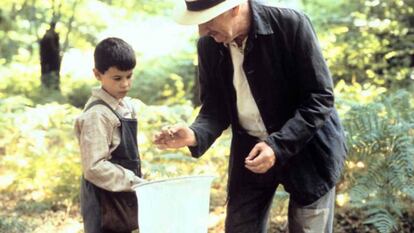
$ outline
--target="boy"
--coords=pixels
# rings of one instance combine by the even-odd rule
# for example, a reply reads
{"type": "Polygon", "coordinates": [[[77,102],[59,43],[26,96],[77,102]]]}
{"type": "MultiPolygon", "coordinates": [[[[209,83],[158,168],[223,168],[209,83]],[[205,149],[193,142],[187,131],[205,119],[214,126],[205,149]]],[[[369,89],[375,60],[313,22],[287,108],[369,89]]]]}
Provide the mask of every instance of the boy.
{"type": "Polygon", "coordinates": [[[118,38],[107,38],[96,46],[94,54],[95,67],[93,71],[96,78],[101,83],[101,87],[93,90],[92,95],[87,102],[83,113],[76,119],[75,128],[80,147],[83,173],[81,188],[81,212],[84,223],[85,233],[95,233],[130,232],[137,228],[137,201],[135,193],[132,189],[133,185],[143,182],[141,178],[140,162],[137,144],[137,122],[133,108],[125,97],[132,85],[133,71],[136,64],[135,53],[129,44],[118,38]]]}

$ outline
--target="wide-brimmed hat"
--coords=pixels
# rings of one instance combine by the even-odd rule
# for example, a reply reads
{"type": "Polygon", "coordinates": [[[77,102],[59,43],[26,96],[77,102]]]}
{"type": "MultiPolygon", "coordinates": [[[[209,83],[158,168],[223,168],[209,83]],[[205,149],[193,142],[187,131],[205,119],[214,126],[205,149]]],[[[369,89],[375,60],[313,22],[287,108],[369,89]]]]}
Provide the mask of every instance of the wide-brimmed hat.
{"type": "Polygon", "coordinates": [[[179,0],[177,6],[175,10],[174,19],[179,23],[185,25],[198,25],[206,22],[242,3],[248,0],[179,0]]]}

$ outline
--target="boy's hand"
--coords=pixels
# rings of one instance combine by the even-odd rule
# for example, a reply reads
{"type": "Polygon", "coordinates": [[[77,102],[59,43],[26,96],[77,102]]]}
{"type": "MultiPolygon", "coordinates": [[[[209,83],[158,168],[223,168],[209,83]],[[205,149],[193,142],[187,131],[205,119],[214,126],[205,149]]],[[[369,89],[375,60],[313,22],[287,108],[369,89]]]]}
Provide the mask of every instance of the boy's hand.
{"type": "Polygon", "coordinates": [[[138,184],[141,184],[149,182],[145,179],[138,177],[137,178],[138,184]]]}
{"type": "Polygon", "coordinates": [[[173,126],[169,126],[165,127],[159,132],[154,135],[153,140],[154,144],[156,144],[157,148],[162,149],[174,149],[183,147],[188,146],[195,146],[196,144],[196,140],[194,132],[188,127],[187,126],[179,125],[175,125],[173,126]]]}

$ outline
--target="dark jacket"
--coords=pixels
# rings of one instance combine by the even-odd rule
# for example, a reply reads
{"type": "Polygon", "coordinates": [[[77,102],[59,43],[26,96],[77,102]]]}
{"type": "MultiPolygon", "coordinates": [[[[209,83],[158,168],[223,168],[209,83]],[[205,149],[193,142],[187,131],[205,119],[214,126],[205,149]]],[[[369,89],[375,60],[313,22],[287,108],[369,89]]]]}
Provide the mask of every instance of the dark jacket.
{"type": "Polygon", "coordinates": [[[216,43],[212,37],[202,37],[198,42],[199,68],[199,77],[202,106],[199,115],[191,126],[195,133],[198,145],[189,149],[194,157],[201,156],[230,124],[233,132],[229,169],[229,197],[242,186],[251,183],[274,185],[282,183],[293,199],[301,204],[307,204],[316,200],[332,188],[340,176],[346,154],[343,130],[334,105],[334,100],[332,79],[320,49],[316,35],[308,18],[303,14],[291,9],[264,6],[254,1],[249,1],[252,12],[252,25],[246,44],[243,67],[253,96],[256,102],[269,136],[265,141],[276,153],[276,165],[264,175],[255,174],[244,168],[244,159],[258,140],[246,134],[239,124],[237,115],[235,90],[232,83],[233,75],[233,67],[229,51],[222,43],[216,43]]]}

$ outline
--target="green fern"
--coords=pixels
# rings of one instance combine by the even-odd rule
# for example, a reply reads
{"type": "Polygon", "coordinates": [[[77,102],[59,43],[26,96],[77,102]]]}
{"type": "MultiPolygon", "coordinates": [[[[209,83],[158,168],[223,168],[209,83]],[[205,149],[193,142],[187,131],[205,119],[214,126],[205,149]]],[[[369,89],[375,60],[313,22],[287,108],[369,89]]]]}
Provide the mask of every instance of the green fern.
{"type": "Polygon", "coordinates": [[[412,205],[414,198],[414,180],[413,176],[414,166],[414,125],[413,108],[409,100],[413,98],[408,92],[402,92],[392,96],[384,97],[377,102],[363,106],[355,106],[348,112],[344,122],[347,135],[348,145],[350,149],[348,160],[355,163],[361,162],[365,165],[363,169],[347,168],[346,175],[352,184],[350,190],[351,202],[354,206],[364,209],[367,219],[364,223],[373,225],[380,233],[398,232],[398,221],[406,207],[412,205]]]}
{"type": "Polygon", "coordinates": [[[385,233],[392,232],[398,230],[397,225],[397,221],[393,215],[391,213],[384,209],[379,208],[375,208],[368,211],[367,210],[368,219],[364,221],[364,224],[371,224],[375,226],[380,233],[385,233]]]}

